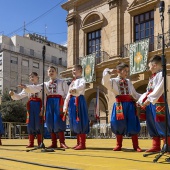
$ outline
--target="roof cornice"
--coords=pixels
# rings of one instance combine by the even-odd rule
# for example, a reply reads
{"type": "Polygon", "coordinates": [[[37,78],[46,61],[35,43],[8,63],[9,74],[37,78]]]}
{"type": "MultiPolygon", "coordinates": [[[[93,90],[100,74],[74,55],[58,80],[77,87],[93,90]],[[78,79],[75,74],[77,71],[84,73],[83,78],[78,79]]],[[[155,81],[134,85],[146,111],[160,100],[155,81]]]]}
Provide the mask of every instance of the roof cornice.
{"type": "Polygon", "coordinates": [[[76,6],[78,6],[86,2],[91,1],[89,0],[69,0],[69,1],[61,5],[61,7],[67,11],[68,11],[72,8],[76,6]]]}

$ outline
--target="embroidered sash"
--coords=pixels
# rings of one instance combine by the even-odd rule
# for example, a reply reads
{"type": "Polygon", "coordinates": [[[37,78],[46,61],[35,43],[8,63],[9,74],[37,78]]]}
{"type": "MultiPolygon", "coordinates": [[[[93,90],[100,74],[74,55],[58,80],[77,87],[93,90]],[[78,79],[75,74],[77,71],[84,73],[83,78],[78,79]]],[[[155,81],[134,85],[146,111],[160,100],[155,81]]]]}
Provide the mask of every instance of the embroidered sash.
{"type": "MultiPolygon", "coordinates": [[[[165,119],[165,104],[163,94],[157,101],[155,104],[156,106],[156,116],[155,121],[158,122],[163,122],[165,119]]],[[[153,82],[152,80],[154,76],[155,78],[156,74],[155,72],[151,77],[147,88],[148,92],[142,102],[144,103],[146,101],[149,94],[152,93],[153,89],[153,82]]],[[[146,120],[146,106],[141,106],[140,109],[140,119],[142,120],[146,120]]]]}
{"type": "Polygon", "coordinates": [[[76,121],[80,121],[78,113],[78,109],[79,101],[79,97],[77,95],[75,98],[76,113],[77,114],[76,121]]]}
{"type": "MultiPolygon", "coordinates": [[[[140,120],[141,120],[145,121],[146,119],[146,106],[139,106],[138,104],[138,107],[140,107],[139,116],[140,120]]],[[[145,95],[147,96],[143,99],[142,103],[144,103],[147,99],[148,95],[153,91],[151,90],[145,95]]]]}
{"type": "MultiPolygon", "coordinates": [[[[165,121],[165,104],[163,95],[162,95],[155,104],[156,106],[156,116],[155,121],[157,122],[161,122],[165,121]]],[[[146,107],[142,106],[140,108],[140,119],[142,120],[146,120],[146,107]]],[[[149,92],[148,96],[150,94],[149,92]]]]}
{"type": "Polygon", "coordinates": [[[116,96],[116,119],[119,120],[123,120],[124,118],[123,110],[122,103],[123,102],[130,102],[134,101],[131,95],[120,95],[116,96]]]}
{"type": "Polygon", "coordinates": [[[156,120],[157,122],[161,122],[165,121],[165,107],[164,96],[162,95],[158,100],[156,103],[156,120]]]}
{"type": "Polygon", "coordinates": [[[139,109],[139,119],[143,121],[146,121],[146,107],[138,105],[137,106],[139,109]]]}

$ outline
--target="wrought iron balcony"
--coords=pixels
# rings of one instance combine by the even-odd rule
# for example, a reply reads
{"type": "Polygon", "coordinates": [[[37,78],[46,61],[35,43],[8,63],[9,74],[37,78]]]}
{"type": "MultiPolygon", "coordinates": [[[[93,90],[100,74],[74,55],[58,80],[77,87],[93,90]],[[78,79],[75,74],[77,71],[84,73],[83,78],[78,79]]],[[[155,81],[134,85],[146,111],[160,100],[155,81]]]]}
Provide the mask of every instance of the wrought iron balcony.
{"type": "MultiPolygon", "coordinates": [[[[166,48],[170,47],[170,30],[164,34],[165,45],[165,49],[166,48]]],[[[157,49],[161,49],[162,47],[162,36],[163,38],[162,34],[158,34],[157,39],[157,49]]]]}
{"type": "MultiPolygon", "coordinates": [[[[154,37],[154,41],[150,41],[149,48],[149,52],[155,51],[161,49],[162,47],[162,34],[157,34],[159,35],[154,37]],[[154,43],[151,43],[152,42],[154,43]]],[[[130,44],[127,44],[123,45],[121,52],[121,57],[129,57],[130,44]]],[[[164,34],[165,44],[165,48],[169,48],[170,46],[170,30],[164,34]]]]}
{"type": "Polygon", "coordinates": [[[97,51],[97,52],[87,55],[86,56],[77,58],[77,63],[80,64],[81,64],[81,60],[84,59],[84,58],[89,56],[93,54],[95,55],[95,63],[96,65],[108,60],[109,58],[110,57],[108,53],[104,51],[97,51]]]}

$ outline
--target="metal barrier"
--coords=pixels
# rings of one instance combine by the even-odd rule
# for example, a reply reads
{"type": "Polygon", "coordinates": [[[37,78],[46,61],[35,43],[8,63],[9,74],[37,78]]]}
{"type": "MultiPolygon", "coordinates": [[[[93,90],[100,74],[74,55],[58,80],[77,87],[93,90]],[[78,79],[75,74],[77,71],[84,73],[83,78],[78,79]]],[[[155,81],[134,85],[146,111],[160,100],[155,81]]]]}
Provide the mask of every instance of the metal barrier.
{"type": "Polygon", "coordinates": [[[139,134],[139,138],[151,138],[149,134],[147,129],[146,122],[144,123],[140,123],[141,127],[140,133],[139,134]]]}
{"type": "MultiPolygon", "coordinates": [[[[3,136],[2,134],[2,138],[14,139],[15,138],[27,138],[28,136],[27,129],[27,125],[26,123],[10,122],[3,122],[4,128],[4,130],[5,132],[3,136]]],[[[114,138],[116,137],[114,133],[112,133],[110,123],[108,124],[101,124],[97,123],[99,124],[94,124],[90,129],[90,131],[87,135],[88,138],[114,138]]],[[[140,133],[138,134],[139,138],[150,138],[146,125],[145,121],[144,123],[140,123],[141,127],[140,133]]],[[[65,137],[68,138],[75,138],[76,136],[76,134],[70,131],[69,127],[68,126],[65,133],[65,137]]],[[[125,138],[130,138],[127,136],[125,136],[125,138]]]]}
{"type": "Polygon", "coordinates": [[[27,138],[28,136],[27,130],[27,126],[26,123],[12,122],[3,122],[4,130],[4,135],[2,135],[2,138],[14,139],[15,138],[27,138]]]}
{"type": "MultiPolygon", "coordinates": [[[[90,131],[88,135],[86,136],[89,138],[114,138],[116,137],[114,133],[112,133],[110,123],[108,124],[94,124],[90,129],[90,131]]],[[[148,133],[147,126],[146,128],[146,123],[144,122],[145,123],[140,123],[141,127],[140,133],[138,135],[139,138],[150,138],[149,134],[148,133]]],[[[125,138],[130,138],[127,136],[125,136],[125,138]]]]}

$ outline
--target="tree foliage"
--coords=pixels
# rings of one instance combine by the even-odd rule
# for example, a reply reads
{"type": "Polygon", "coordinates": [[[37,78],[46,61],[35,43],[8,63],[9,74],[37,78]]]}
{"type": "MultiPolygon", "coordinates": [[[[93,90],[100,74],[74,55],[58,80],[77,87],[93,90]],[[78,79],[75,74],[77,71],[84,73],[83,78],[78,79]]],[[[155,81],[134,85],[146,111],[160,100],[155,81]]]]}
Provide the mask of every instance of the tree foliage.
{"type": "Polygon", "coordinates": [[[10,95],[8,94],[8,90],[6,88],[5,91],[2,97],[1,98],[2,103],[3,102],[10,101],[11,99],[10,95]]]}
{"type": "Polygon", "coordinates": [[[8,122],[21,122],[25,123],[26,117],[26,105],[20,101],[15,101],[11,100],[11,98],[7,92],[7,91],[3,94],[2,98],[2,102],[0,106],[0,113],[1,111],[3,121],[8,122]]]}

